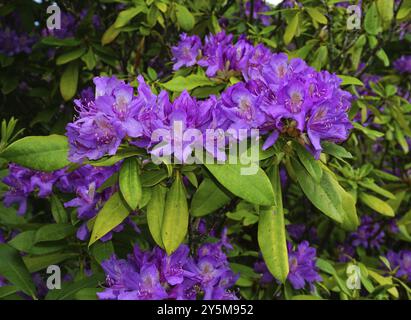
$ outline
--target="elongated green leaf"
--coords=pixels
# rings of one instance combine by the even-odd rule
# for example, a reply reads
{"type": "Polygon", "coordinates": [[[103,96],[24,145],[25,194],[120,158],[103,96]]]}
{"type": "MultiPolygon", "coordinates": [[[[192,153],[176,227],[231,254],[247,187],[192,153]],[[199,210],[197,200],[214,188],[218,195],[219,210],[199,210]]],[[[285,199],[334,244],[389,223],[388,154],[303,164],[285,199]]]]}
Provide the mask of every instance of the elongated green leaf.
{"type": "Polygon", "coordinates": [[[142,151],[135,148],[122,148],[124,149],[119,149],[115,155],[110,157],[103,158],[95,161],[86,161],[87,164],[91,164],[93,166],[100,167],[111,166],[117,163],[122,160],[133,156],[145,154],[142,151]]]}
{"type": "Polygon", "coordinates": [[[148,204],[147,209],[147,220],[149,229],[152,236],[155,241],[160,247],[165,248],[162,239],[162,227],[164,210],[165,206],[165,202],[167,189],[160,184],[153,187],[151,198],[148,204]]]}
{"type": "Polygon", "coordinates": [[[376,1],[378,12],[383,24],[383,28],[386,29],[389,27],[393,18],[394,12],[394,0],[376,0],[376,1]]]}
{"type": "Polygon", "coordinates": [[[319,161],[314,159],[313,155],[310,153],[302,146],[298,143],[294,143],[294,148],[298,156],[298,157],[305,168],[311,176],[316,182],[320,182],[322,175],[322,170],[319,164],[319,161]]]}
{"type": "MultiPolygon", "coordinates": [[[[368,272],[371,277],[381,285],[393,285],[393,281],[391,276],[387,277],[385,277],[374,271],[368,269],[368,272]]],[[[399,293],[397,288],[396,287],[392,287],[387,290],[394,298],[398,298],[399,297],[399,293]]]]}
{"type": "Polygon", "coordinates": [[[138,162],[136,158],[127,158],[123,163],[120,170],[119,179],[119,184],[121,193],[131,209],[135,210],[141,201],[142,197],[142,186],[140,177],[139,168],[138,162]]]}
{"type": "Polygon", "coordinates": [[[176,4],[176,13],[177,21],[181,28],[186,31],[189,31],[193,29],[195,24],[195,19],[193,15],[186,7],[182,5],[176,4]]]}
{"type": "Polygon", "coordinates": [[[322,145],[324,154],[325,153],[331,155],[337,158],[342,159],[346,158],[351,159],[353,158],[352,154],[345,149],[345,148],[334,143],[328,142],[323,142],[322,145]]]}
{"type": "Polygon", "coordinates": [[[121,198],[120,194],[117,192],[110,197],[98,214],[95,221],[90,239],[89,246],[98,240],[120,224],[129,215],[130,211],[129,209],[121,198]]]}
{"type": "Polygon", "coordinates": [[[65,47],[65,46],[69,47],[78,46],[81,42],[80,40],[73,38],[69,38],[61,39],[53,37],[45,37],[41,39],[41,43],[50,46],[54,46],[58,47],[62,46],[65,47]]]}
{"type": "Polygon", "coordinates": [[[57,196],[53,194],[51,197],[51,210],[53,217],[57,224],[58,223],[63,223],[63,224],[68,222],[68,216],[66,211],[61,202],[57,196]]]}
{"type": "Polygon", "coordinates": [[[75,228],[70,224],[50,224],[42,227],[36,231],[36,235],[34,240],[36,244],[37,243],[45,241],[56,241],[61,240],[69,236],[74,234],[75,230],[75,228]]]}
{"type": "Polygon", "coordinates": [[[102,37],[101,42],[101,43],[103,46],[110,43],[115,40],[118,35],[120,34],[121,30],[122,29],[117,29],[115,26],[115,24],[113,24],[106,30],[102,37]]]}
{"type": "Polygon", "coordinates": [[[361,193],[359,197],[362,202],[372,209],[383,215],[391,217],[394,217],[395,215],[394,211],[389,204],[382,200],[378,198],[371,195],[365,193],[361,193]]]}
{"type": "Polygon", "coordinates": [[[316,207],[330,218],[340,223],[343,223],[343,211],[341,203],[341,198],[334,188],[331,182],[328,174],[323,173],[320,183],[317,183],[308,173],[298,161],[292,159],[292,166],[299,184],[305,194],[311,202],[316,207]]]}
{"type": "Polygon", "coordinates": [[[288,45],[292,40],[296,34],[298,28],[299,20],[299,13],[296,13],[289,23],[286,28],[283,39],[285,44],[288,45]]]}
{"type": "Polygon", "coordinates": [[[193,74],[186,77],[178,76],[163,84],[162,85],[164,88],[170,91],[177,92],[181,92],[185,90],[189,91],[194,89],[195,88],[205,86],[211,86],[215,84],[214,82],[204,75],[201,75],[193,74]]]}
{"type": "Polygon", "coordinates": [[[90,276],[78,281],[67,284],[63,284],[63,287],[59,290],[50,290],[45,299],[48,300],[68,300],[73,299],[75,294],[82,289],[86,288],[95,287],[99,285],[100,283],[104,281],[104,275],[100,273],[90,276]]]}
{"type": "Polygon", "coordinates": [[[163,218],[162,229],[162,241],[168,255],[175,251],[184,240],[187,232],[189,216],[186,196],[183,183],[182,182],[180,174],[177,174],[176,178],[173,184],[167,194],[163,218]]]}
{"type": "Polygon", "coordinates": [[[30,273],[36,272],[44,269],[51,265],[59,264],[60,263],[68,259],[78,257],[78,253],[51,253],[51,254],[36,256],[27,256],[23,257],[24,262],[28,269],[30,273]]]}
{"type": "Polygon", "coordinates": [[[159,169],[161,170],[145,171],[143,172],[141,178],[142,183],[143,187],[151,187],[156,185],[168,177],[168,175],[167,170],[163,169],[159,169]]]}
{"type": "Polygon", "coordinates": [[[6,278],[10,282],[17,287],[22,291],[31,297],[35,297],[35,287],[31,279],[30,274],[25,265],[18,251],[8,245],[4,244],[0,244],[0,275],[6,278]]]}
{"type": "Polygon", "coordinates": [[[15,142],[10,145],[1,153],[1,157],[6,159],[11,162],[16,163],[22,166],[33,169],[43,171],[52,171],[60,169],[69,165],[71,163],[67,160],[68,148],[67,138],[59,135],[51,135],[49,136],[32,136],[26,137],[15,142]]]}
{"type": "Polygon", "coordinates": [[[341,85],[351,85],[364,86],[363,82],[357,78],[350,76],[342,75],[338,75],[338,76],[342,81],[341,85]]]}
{"type": "Polygon", "coordinates": [[[63,73],[60,80],[60,90],[61,94],[65,101],[67,101],[74,97],[74,96],[76,94],[78,82],[79,64],[75,61],[68,64],[63,73]]]}
{"type": "Polygon", "coordinates": [[[377,9],[376,3],[374,2],[373,2],[368,9],[365,16],[364,23],[364,27],[367,33],[371,34],[372,35],[376,35],[379,33],[380,29],[380,21],[377,9]]]}
{"type": "Polygon", "coordinates": [[[192,200],[190,209],[192,216],[196,217],[200,217],[208,214],[220,208],[226,204],[230,201],[230,197],[228,196],[210,179],[205,178],[202,182],[194,195],[192,200]]]}
{"type": "Polygon", "coordinates": [[[327,24],[327,19],[317,8],[313,7],[308,7],[304,8],[306,9],[308,13],[314,21],[315,21],[322,24],[327,24]]]}
{"type": "Polygon", "coordinates": [[[284,283],[287,277],[289,271],[289,267],[285,226],[282,199],[281,185],[278,164],[271,169],[269,174],[273,187],[275,195],[275,206],[267,208],[262,208],[260,212],[258,227],[258,241],[263,257],[268,269],[275,278],[284,283]]]}
{"type": "Polygon", "coordinates": [[[77,49],[63,54],[59,56],[56,60],[56,64],[58,65],[62,65],[77,59],[81,57],[86,52],[86,48],[82,47],[77,49]]]}
{"type": "Polygon", "coordinates": [[[121,11],[118,16],[114,24],[115,29],[116,28],[120,28],[124,26],[129,23],[130,20],[132,19],[144,10],[144,7],[142,6],[138,6],[140,7],[134,7],[121,11]]]}
{"type": "Polygon", "coordinates": [[[251,203],[266,206],[272,206],[274,203],[274,193],[270,181],[264,171],[258,167],[258,171],[254,174],[246,175],[242,175],[242,170],[244,166],[240,164],[205,164],[207,168],[218,181],[220,183],[231,192],[235,195],[251,203]]]}
{"type": "Polygon", "coordinates": [[[389,199],[394,199],[396,198],[395,195],[390,192],[389,191],[382,188],[376,184],[372,181],[359,181],[358,184],[363,187],[373,191],[388,198],[389,199]]]}

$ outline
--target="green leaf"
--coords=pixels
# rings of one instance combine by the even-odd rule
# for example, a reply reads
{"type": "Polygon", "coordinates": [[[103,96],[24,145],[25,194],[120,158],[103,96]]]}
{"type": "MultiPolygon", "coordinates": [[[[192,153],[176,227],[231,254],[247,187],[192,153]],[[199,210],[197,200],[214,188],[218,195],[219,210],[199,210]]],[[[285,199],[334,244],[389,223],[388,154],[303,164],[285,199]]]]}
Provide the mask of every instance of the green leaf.
{"type": "Polygon", "coordinates": [[[384,133],[365,127],[360,124],[356,122],[351,123],[353,124],[354,128],[362,132],[368,137],[372,140],[376,141],[375,140],[384,136],[384,133]]]}
{"type": "Polygon", "coordinates": [[[187,232],[189,216],[186,195],[180,174],[178,173],[175,180],[167,194],[163,218],[162,229],[162,241],[168,256],[177,249],[184,240],[187,232]]]}
{"type": "Polygon", "coordinates": [[[36,232],[34,242],[37,243],[45,241],[56,241],[64,239],[69,236],[74,234],[75,232],[75,228],[70,224],[50,224],[40,227],[36,232]]]}
{"type": "Polygon", "coordinates": [[[97,215],[93,228],[89,244],[89,246],[98,240],[109,232],[123,222],[125,218],[129,215],[130,211],[126,205],[121,198],[119,192],[115,192],[110,198],[104,205],[103,207],[97,215]]]}
{"type": "Polygon", "coordinates": [[[177,92],[181,92],[185,90],[189,91],[194,89],[195,88],[205,86],[211,86],[215,84],[214,82],[204,75],[201,75],[193,74],[186,77],[180,76],[178,76],[165,83],[161,85],[166,89],[170,91],[177,92]]]}
{"type": "Polygon", "coordinates": [[[342,224],[343,227],[349,230],[355,229],[358,225],[358,218],[356,214],[354,199],[341,187],[332,174],[324,165],[323,172],[320,183],[318,183],[312,178],[298,161],[294,159],[291,159],[293,169],[298,182],[303,191],[310,201],[316,207],[326,215],[337,222],[342,224]]]}
{"type": "Polygon", "coordinates": [[[96,60],[95,55],[92,49],[93,48],[89,48],[89,49],[86,54],[84,54],[81,58],[81,59],[86,65],[88,70],[92,70],[95,68],[96,64],[96,60]]]}
{"type": "Polygon", "coordinates": [[[60,263],[68,259],[78,257],[78,253],[63,253],[57,252],[59,253],[53,253],[45,255],[35,256],[24,256],[23,259],[26,266],[30,273],[36,272],[44,269],[51,265],[59,264],[60,263]]]}
{"type": "Polygon", "coordinates": [[[78,63],[75,61],[68,64],[63,73],[60,80],[60,90],[61,94],[65,101],[67,101],[74,97],[75,93],[76,94],[78,82],[78,78],[79,68],[78,63]]]}
{"type": "Polygon", "coordinates": [[[161,170],[144,171],[142,174],[141,179],[143,187],[151,187],[156,185],[168,177],[168,175],[167,170],[163,169],[159,169],[161,170]]]}
{"type": "Polygon", "coordinates": [[[325,141],[325,142],[322,143],[323,153],[325,153],[333,156],[339,159],[343,159],[346,158],[351,159],[353,158],[352,154],[345,149],[345,148],[334,143],[325,141]]]}
{"type": "Polygon", "coordinates": [[[56,47],[65,46],[71,47],[81,45],[81,41],[77,39],[73,38],[69,38],[61,39],[53,37],[45,37],[41,39],[41,43],[50,46],[58,46],[56,47]]]}
{"type": "Polygon", "coordinates": [[[21,257],[19,252],[15,249],[6,244],[0,244],[0,275],[6,278],[10,282],[17,287],[22,291],[31,297],[35,297],[35,287],[32,281],[30,274],[25,265],[21,257]]]}
{"type": "Polygon", "coordinates": [[[384,30],[388,29],[390,25],[393,18],[394,12],[394,0],[376,0],[377,8],[380,18],[381,18],[384,30]]]}
{"type": "Polygon", "coordinates": [[[388,67],[390,65],[390,61],[387,55],[383,49],[381,49],[376,52],[376,56],[382,61],[385,67],[388,67]]]}
{"type": "Polygon", "coordinates": [[[294,15],[294,16],[288,24],[285,31],[283,38],[285,45],[288,45],[292,40],[296,34],[298,28],[299,20],[299,13],[298,13],[294,15]]]}
{"type": "Polygon", "coordinates": [[[165,205],[167,189],[158,183],[152,190],[151,198],[148,204],[147,209],[147,220],[149,229],[152,236],[154,240],[160,247],[164,248],[164,245],[162,241],[162,229],[163,217],[165,205]]]}
{"type": "MultiPolygon", "coordinates": [[[[391,276],[387,277],[382,276],[378,273],[374,271],[368,269],[368,272],[371,277],[378,283],[381,285],[393,285],[393,280],[391,276]]],[[[399,293],[396,287],[392,287],[387,290],[394,298],[399,298],[399,293]]]]}
{"type": "Polygon", "coordinates": [[[351,85],[364,86],[363,82],[357,78],[350,76],[342,75],[338,75],[338,76],[342,81],[341,85],[351,85]]]}
{"type": "Polygon", "coordinates": [[[53,194],[51,197],[51,211],[54,219],[58,224],[63,223],[63,224],[68,222],[68,216],[66,211],[61,202],[57,196],[53,194]]]}
{"type": "Polygon", "coordinates": [[[85,288],[81,289],[75,293],[74,298],[76,300],[98,300],[97,293],[103,291],[103,289],[101,288],[85,288]]]}
{"type": "Polygon", "coordinates": [[[0,155],[3,158],[9,161],[31,169],[43,171],[54,171],[68,166],[71,163],[67,160],[68,148],[67,138],[59,135],[52,135],[48,136],[29,136],[16,141],[7,147],[0,155]]]}
{"type": "Polygon", "coordinates": [[[127,158],[123,163],[120,170],[119,177],[119,184],[121,193],[127,203],[131,209],[135,210],[138,206],[141,201],[142,195],[142,187],[139,170],[139,166],[138,162],[136,158],[132,157],[133,158],[127,158]]]}
{"type": "Polygon", "coordinates": [[[95,287],[99,285],[100,283],[104,281],[104,275],[100,273],[90,276],[78,281],[63,285],[63,287],[59,290],[50,290],[48,294],[46,295],[45,300],[69,300],[74,298],[74,295],[82,289],[86,288],[95,287]]]}
{"type": "Polygon", "coordinates": [[[376,35],[379,33],[380,25],[380,21],[377,9],[376,3],[374,1],[370,6],[366,12],[366,14],[364,20],[364,27],[367,33],[371,34],[372,35],[376,35]]]}
{"type": "Polygon", "coordinates": [[[394,199],[396,198],[395,195],[390,192],[389,191],[382,188],[376,184],[371,180],[365,180],[363,181],[359,181],[358,184],[363,187],[373,191],[388,198],[389,199],[394,199]]]}
{"type": "Polygon", "coordinates": [[[239,164],[205,164],[206,167],[217,180],[227,189],[235,195],[251,203],[266,206],[272,206],[274,203],[274,192],[271,183],[264,171],[258,166],[256,174],[244,175],[242,173],[242,169],[246,168],[246,166],[239,164]]]}
{"type": "Polygon", "coordinates": [[[192,13],[184,6],[177,4],[176,5],[176,13],[177,21],[179,25],[183,30],[188,31],[192,30],[194,27],[195,23],[195,19],[192,13]]]}
{"type": "Polygon", "coordinates": [[[107,157],[94,161],[86,161],[85,164],[89,164],[96,167],[102,167],[111,166],[117,163],[122,160],[133,156],[141,155],[145,154],[142,151],[132,147],[132,148],[120,148],[114,156],[107,157]]]}
{"type": "Polygon", "coordinates": [[[322,175],[322,170],[319,164],[319,161],[314,159],[313,155],[309,152],[302,146],[298,143],[294,143],[294,149],[297,153],[298,157],[305,168],[314,180],[318,183],[320,182],[322,175]]]}
{"type": "Polygon", "coordinates": [[[140,6],[138,7],[134,7],[121,11],[118,16],[114,24],[114,28],[120,28],[128,24],[130,20],[131,20],[140,13],[144,10],[144,6],[140,6]]]}
{"type": "Polygon", "coordinates": [[[395,215],[394,211],[390,205],[382,200],[378,198],[368,194],[362,192],[359,197],[362,202],[372,209],[383,215],[391,217],[394,217],[395,215]]]}
{"type": "Polygon", "coordinates": [[[308,7],[304,8],[306,9],[308,13],[314,21],[315,21],[322,24],[327,24],[327,19],[317,8],[313,7],[308,7]]]}
{"type": "Polygon", "coordinates": [[[104,242],[98,241],[100,242],[96,242],[90,247],[90,251],[92,255],[96,260],[100,264],[105,260],[109,259],[114,253],[114,247],[112,241],[108,241],[104,242]]]}
{"type": "Polygon", "coordinates": [[[102,37],[101,42],[103,46],[110,43],[115,40],[118,35],[120,34],[121,30],[116,28],[115,25],[116,24],[113,24],[106,30],[102,37]]]}
{"type": "Polygon", "coordinates": [[[337,222],[342,223],[341,206],[341,200],[338,195],[333,189],[329,188],[330,183],[327,175],[323,173],[320,183],[316,183],[316,182],[308,173],[297,160],[291,159],[293,169],[295,173],[297,180],[303,191],[313,205],[329,217],[337,222]]]}
{"type": "Polygon", "coordinates": [[[86,48],[82,47],[66,53],[65,53],[59,56],[56,60],[56,64],[58,65],[62,65],[68,63],[77,59],[84,55],[85,51],[86,53],[86,48]]]}
{"type": "Polygon", "coordinates": [[[260,212],[258,227],[258,242],[265,262],[270,272],[275,278],[284,283],[287,277],[289,270],[288,256],[286,239],[286,235],[282,199],[281,184],[278,164],[271,169],[270,176],[275,195],[275,206],[267,208],[262,208],[260,212]]]}
{"type": "Polygon", "coordinates": [[[4,298],[10,295],[15,294],[18,290],[19,289],[15,286],[6,285],[8,286],[4,286],[0,287],[0,299],[4,298]]]}
{"type": "Polygon", "coordinates": [[[226,204],[230,201],[230,197],[225,194],[214,182],[210,179],[205,178],[202,182],[194,195],[192,200],[190,209],[192,216],[197,217],[204,216],[215,211],[220,208],[226,204]]]}

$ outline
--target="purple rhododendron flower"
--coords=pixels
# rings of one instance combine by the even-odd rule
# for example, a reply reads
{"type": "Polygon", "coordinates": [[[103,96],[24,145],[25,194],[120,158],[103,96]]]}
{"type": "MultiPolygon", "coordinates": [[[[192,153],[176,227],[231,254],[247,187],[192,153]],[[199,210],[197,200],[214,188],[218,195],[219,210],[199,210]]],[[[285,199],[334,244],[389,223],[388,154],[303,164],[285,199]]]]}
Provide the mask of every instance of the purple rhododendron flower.
{"type": "Polygon", "coordinates": [[[226,255],[225,255],[222,248],[231,248],[224,234],[219,242],[211,244],[205,244],[199,248],[197,256],[189,256],[189,249],[186,245],[182,245],[173,253],[169,256],[157,246],[151,251],[142,251],[136,244],[133,254],[124,259],[118,259],[114,256],[102,263],[102,267],[106,274],[106,289],[98,294],[99,299],[122,300],[160,300],[164,299],[191,300],[201,296],[205,299],[225,300],[237,299],[234,293],[229,290],[239,278],[230,270],[226,255]]]}
{"type": "Polygon", "coordinates": [[[189,67],[194,66],[197,62],[197,57],[199,54],[201,47],[201,41],[199,37],[195,35],[189,36],[183,32],[180,36],[180,40],[177,46],[173,46],[171,49],[173,56],[174,64],[173,69],[177,70],[184,66],[189,67]]]}
{"type": "Polygon", "coordinates": [[[385,239],[385,233],[382,229],[380,223],[374,221],[372,217],[368,216],[361,216],[361,224],[355,232],[351,233],[350,237],[350,241],[354,247],[360,246],[366,248],[375,249],[379,249],[381,245],[385,239]]]}
{"type": "Polygon", "coordinates": [[[407,280],[411,280],[411,251],[409,250],[402,250],[398,252],[395,252],[391,250],[387,253],[387,258],[390,263],[391,269],[396,269],[396,276],[400,278],[403,278],[407,280]]]}
{"type": "Polygon", "coordinates": [[[411,55],[406,56],[404,55],[398,59],[394,61],[393,65],[396,70],[401,73],[411,73],[411,55]]]}
{"type": "MultiPolygon", "coordinates": [[[[289,273],[287,277],[294,289],[303,289],[308,283],[311,287],[316,282],[323,281],[317,270],[316,265],[316,249],[310,246],[307,241],[303,241],[294,248],[291,243],[287,243],[289,263],[289,273]]],[[[263,284],[269,284],[275,279],[268,270],[266,264],[262,261],[254,263],[254,270],[261,274],[260,283],[263,284]]]]}

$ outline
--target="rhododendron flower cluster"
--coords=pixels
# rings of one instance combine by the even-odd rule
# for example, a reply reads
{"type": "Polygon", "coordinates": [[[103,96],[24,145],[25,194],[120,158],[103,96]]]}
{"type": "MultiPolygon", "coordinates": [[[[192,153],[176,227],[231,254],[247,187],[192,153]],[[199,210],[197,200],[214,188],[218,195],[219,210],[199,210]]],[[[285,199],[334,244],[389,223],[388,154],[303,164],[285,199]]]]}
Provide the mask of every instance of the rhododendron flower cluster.
{"type": "Polygon", "coordinates": [[[237,296],[230,289],[235,283],[238,278],[230,269],[224,249],[231,249],[224,235],[221,241],[214,243],[205,243],[199,248],[195,257],[189,255],[189,249],[186,245],[182,245],[173,253],[169,257],[161,248],[156,247],[151,251],[142,251],[138,245],[135,246],[133,254],[128,255],[127,259],[118,259],[115,255],[101,264],[106,274],[106,289],[98,294],[100,299],[121,300],[161,300],[165,299],[188,300],[194,300],[200,298],[207,300],[236,300],[237,296]]]}
{"type": "MultiPolygon", "coordinates": [[[[351,125],[347,115],[350,106],[351,94],[340,89],[341,79],[325,71],[317,72],[300,59],[289,59],[284,53],[274,54],[262,45],[253,46],[244,38],[233,44],[233,36],[222,33],[207,36],[199,56],[201,40],[196,36],[181,35],[181,43],[172,48],[176,68],[197,64],[207,68],[206,74],[211,77],[233,70],[241,73],[244,79],[223,91],[220,97],[211,96],[207,100],[199,101],[185,91],[171,103],[167,91],[161,91],[159,95],[154,94],[141,76],[138,77],[138,96],[134,95],[132,87],[114,77],[98,77],[94,79],[96,90],[95,98],[90,101],[76,100],[79,116],[77,120],[67,126],[67,134],[71,146],[69,159],[74,162],[81,162],[86,159],[95,160],[107,155],[114,155],[124,139],[129,139],[132,144],[148,148],[159,141],[153,141],[153,132],[157,129],[171,129],[177,120],[183,122],[183,129],[194,128],[203,131],[207,129],[260,129],[263,134],[268,134],[264,149],[274,144],[280,133],[288,134],[299,139],[303,143],[318,157],[322,149],[321,140],[342,141],[346,139],[351,125]]],[[[177,156],[184,161],[192,150],[189,145],[184,145],[183,155],[177,156]]],[[[224,158],[213,150],[207,150],[217,157],[224,158]]]]}
{"type": "MultiPolygon", "coordinates": [[[[321,141],[325,140],[338,142],[346,139],[351,126],[347,113],[350,107],[351,95],[340,88],[341,81],[337,76],[325,71],[316,71],[299,58],[289,59],[285,53],[273,53],[261,43],[255,46],[242,36],[234,44],[232,35],[222,33],[207,36],[200,52],[197,56],[197,64],[206,68],[206,74],[210,77],[224,77],[233,72],[239,73],[243,80],[235,84],[222,93],[221,106],[223,112],[232,122],[230,126],[236,128],[257,128],[271,134],[263,147],[267,148],[272,145],[280,133],[291,132],[311,148],[317,158],[322,150],[321,141]]],[[[182,40],[177,46],[173,48],[175,67],[188,66],[193,64],[196,52],[190,51],[194,42],[196,50],[200,39],[196,36],[189,37],[182,35],[182,40]],[[187,55],[180,52],[190,52],[189,64],[187,64],[187,55]]]]}

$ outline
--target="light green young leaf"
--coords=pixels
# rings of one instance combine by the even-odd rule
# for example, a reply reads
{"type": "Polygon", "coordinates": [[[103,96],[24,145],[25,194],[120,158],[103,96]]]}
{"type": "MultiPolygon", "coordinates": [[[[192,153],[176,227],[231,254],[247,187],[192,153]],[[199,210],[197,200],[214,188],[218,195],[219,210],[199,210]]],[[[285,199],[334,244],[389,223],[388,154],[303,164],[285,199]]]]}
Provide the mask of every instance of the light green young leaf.
{"type": "Polygon", "coordinates": [[[152,190],[151,198],[148,204],[147,209],[147,220],[149,229],[152,236],[154,240],[160,247],[165,248],[162,239],[162,227],[165,204],[166,199],[167,189],[160,184],[159,185],[154,186],[152,190]]]}
{"type": "Polygon", "coordinates": [[[258,227],[258,242],[265,262],[270,272],[275,278],[284,283],[287,277],[289,270],[288,253],[287,249],[286,236],[282,199],[281,185],[278,165],[271,167],[269,174],[275,195],[275,203],[274,207],[262,208],[260,212],[258,227]]]}
{"type": "Polygon", "coordinates": [[[162,225],[162,241],[168,256],[177,249],[184,240],[187,233],[189,216],[186,195],[184,186],[179,172],[176,176],[175,180],[167,194],[162,225]]]}
{"type": "Polygon", "coordinates": [[[120,196],[119,192],[115,192],[110,198],[104,205],[103,207],[97,215],[93,228],[89,243],[89,246],[98,240],[116,227],[123,222],[125,218],[129,215],[130,209],[126,205],[120,196]]]}
{"type": "Polygon", "coordinates": [[[362,192],[359,197],[362,202],[372,209],[383,215],[391,217],[394,217],[395,215],[394,211],[389,204],[382,200],[378,198],[368,194],[362,192]]]}
{"type": "Polygon", "coordinates": [[[61,94],[65,101],[67,101],[74,97],[76,93],[77,89],[78,81],[79,66],[77,62],[78,61],[75,61],[68,64],[63,73],[60,80],[60,90],[61,94]]]}
{"type": "Polygon", "coordinates": [[[85,51],[86,53],[86,48],[82,47],[66,53],[65,53],[56,58],[56,64],[58,65],[62,65],[70,62],[79,58],[84,55],[85,51]]]}
{"type": "Polygon", "coordinates": [[[127,203],[131,209],[135,210],[141,201],[142,195],[142,186],[138,161],[135,157],[125,159],[121,167],[119,175],[119,185],[121,193],[127,203]]]}
{"type": "Polygon", "coordinates": [[[259,166],[257,172],[254,174],[246,175],[242,175],[242,170],[245,166],[238,164],[206,164],[205,166],[218,181],[220,183],[231,192],[235,195],[251,203],[266,206],[272,206],[274,203],[274,193],[270,181],[264,171],[259,166]]]}

